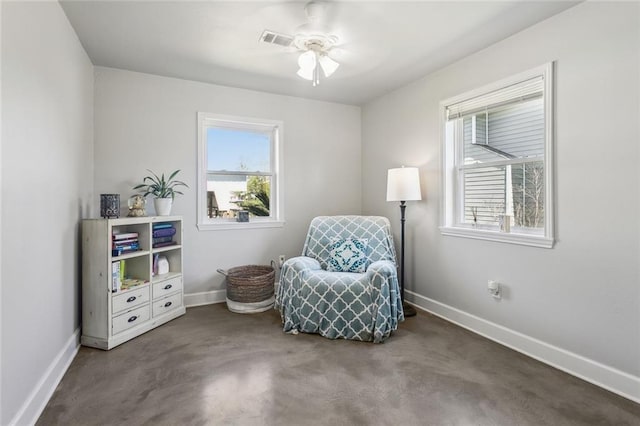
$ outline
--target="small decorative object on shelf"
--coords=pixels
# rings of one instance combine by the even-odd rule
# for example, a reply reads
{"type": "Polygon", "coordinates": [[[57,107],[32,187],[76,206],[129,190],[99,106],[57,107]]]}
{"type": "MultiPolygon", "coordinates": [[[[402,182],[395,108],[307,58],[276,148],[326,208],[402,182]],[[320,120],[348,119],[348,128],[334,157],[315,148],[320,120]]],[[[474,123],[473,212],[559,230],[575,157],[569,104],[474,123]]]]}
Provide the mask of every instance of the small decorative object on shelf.
{"type": "Polygon", "coordinates": [[[128,203],[128,208],[129,210],[128,217],[142,217],[146,216],[145,205],[146,207],[146,200],[141,194],[137,194],[129,198],[128,203]]]}
{"type": "Polygon", "coordinates": [[[157,259],[156,270],[156,274],[159,275],[164,275],[170,272],[170,266],[168,260],[165,256],[159,256],[157,259]]]}
{"type": "Polygon", "coordinates": [[[118,218],[120,214],[120,194],[100,194],[100,212],[102,218],[118,218]]]}
{"type": "Polygon", "coordinates": [[[237,222],[249,222],[249,212],[244,210],[242,210],[237,212],[237,222]]]}
{"type": "Polygon", "coordinates": [[[132,188],[135,190],[144,190],[143,198],[149,195],[154,195],[154,206],[156,211],[156,215],[161,216],[166,216],[170,215],[172,204],[176,194],[184,195],[181,191],[177,190],[176,187],[183,186],[188,188],[187,184],[181,181],[175,179],[175,177],[180,171],[179,169],[172,172],[167,179],[163,173],[159,176],[150,170],[146,169],[151,173],[151,176],[145,176],[142,183],[132,188]]]}
{"type": "Polygon", "coordinates": [[[498,217],[498,221],[499,227],[501,232],[508,233],[510,233],[511,225],[511,216],[509,215],[501,215],[498,217]]]}

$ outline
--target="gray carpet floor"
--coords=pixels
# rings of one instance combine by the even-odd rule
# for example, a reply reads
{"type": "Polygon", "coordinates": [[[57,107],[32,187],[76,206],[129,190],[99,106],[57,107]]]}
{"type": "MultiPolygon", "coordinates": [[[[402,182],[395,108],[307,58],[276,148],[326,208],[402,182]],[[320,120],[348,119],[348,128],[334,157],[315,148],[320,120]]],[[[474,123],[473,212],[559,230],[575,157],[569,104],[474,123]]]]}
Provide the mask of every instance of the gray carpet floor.
{"type": "Polygon", "coordinates": [[[326,339],[316,335],[287,335],[282,332],[279,315],[274,311],[251,315],[229,313],[224,303],[188,309],[185,315],[120,346],[108,352],[82,347],[38,421],[38,425],[458,425],[640,425],[640,405],[599,388],[428,314],[407,319],[385,344],[378,344],[326,339]]]}

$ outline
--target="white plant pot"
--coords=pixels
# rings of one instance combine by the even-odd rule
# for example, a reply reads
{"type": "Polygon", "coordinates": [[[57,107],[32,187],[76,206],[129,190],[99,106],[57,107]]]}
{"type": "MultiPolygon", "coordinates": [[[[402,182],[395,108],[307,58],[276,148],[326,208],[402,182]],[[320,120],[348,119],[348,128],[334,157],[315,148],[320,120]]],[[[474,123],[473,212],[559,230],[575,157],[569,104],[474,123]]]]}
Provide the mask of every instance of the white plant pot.
{"type": "Polygon", "coordinates": [[[169,216],[171,212],[173,198],[154,198],[154,205],[157,216],[169,216]]]}

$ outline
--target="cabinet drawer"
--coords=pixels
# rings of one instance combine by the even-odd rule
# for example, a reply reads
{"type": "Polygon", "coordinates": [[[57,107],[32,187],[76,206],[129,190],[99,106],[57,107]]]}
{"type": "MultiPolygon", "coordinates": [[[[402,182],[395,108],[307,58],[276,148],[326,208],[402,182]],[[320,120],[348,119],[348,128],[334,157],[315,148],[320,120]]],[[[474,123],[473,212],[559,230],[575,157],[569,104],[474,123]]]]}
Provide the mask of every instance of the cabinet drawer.
{"type": "Polygon", "coordinates": [[[178,276],[170,279],[159,282],[153,283],[153,299],[155,300],[159,298],[164,297],[182,289],[182,277],[178,276]]]}
{"type": "Polygon", "coordinates": [[[133,289],[128,291],[124,294],[118,295],[113,297],[112,302],[112,312],[115,314],[133,308],[142,304],[146,302],[150,299],[149,291],[149,285],[139,289],[133,289]]]}
{"type": "Polygon", "coordinates": [[[150,308],[149,304],[147,304],[138,308],[120,315],[113,318],[112,322],[113,334],[114,335],[133,327],[143,323],[149,320],[150,316],[150,308]]]}
{"type": "Polygon", "coordinates": [[[152,303],[153,307],[153,317],[156,317],[177,308],[182,306],[182,294],[181,292],[159,300],[156,300],[152,303]]]}

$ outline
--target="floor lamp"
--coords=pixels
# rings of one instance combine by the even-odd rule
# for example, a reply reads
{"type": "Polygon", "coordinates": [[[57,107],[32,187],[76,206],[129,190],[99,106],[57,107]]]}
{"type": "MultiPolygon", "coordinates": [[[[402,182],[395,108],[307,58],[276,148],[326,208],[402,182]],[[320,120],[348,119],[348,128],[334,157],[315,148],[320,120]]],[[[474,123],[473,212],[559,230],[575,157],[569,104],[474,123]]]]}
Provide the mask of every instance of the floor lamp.
{"type": "Polygon", "coordinates": [[[388,169],[387,188],[387,201],[400,201],[401,221],[401,252],[400,275],[400,287],[402,304],[405,317],[417,315],[415,309],[404,302],[405,278],[405,217],[406,201],[410,201],[421,200],[421,192],[418,167],[403,167],[401,168],[388,169]]]}

